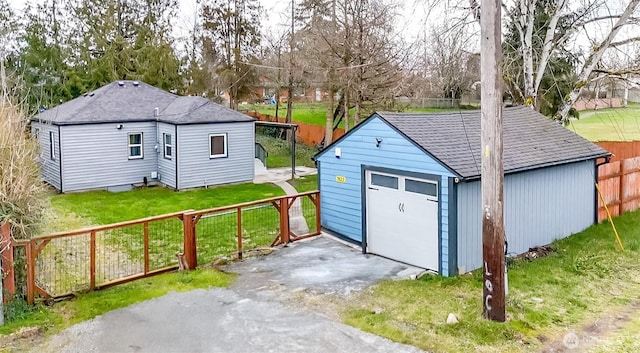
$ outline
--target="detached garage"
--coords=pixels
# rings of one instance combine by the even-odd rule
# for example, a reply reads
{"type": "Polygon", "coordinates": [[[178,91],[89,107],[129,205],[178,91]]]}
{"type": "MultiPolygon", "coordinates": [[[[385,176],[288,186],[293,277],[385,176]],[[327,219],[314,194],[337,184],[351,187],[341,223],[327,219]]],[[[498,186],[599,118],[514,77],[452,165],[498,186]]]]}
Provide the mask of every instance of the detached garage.
{"type": "MultiPolygon", "coordinates": [[[[361,244],[363,252],[376,254],[437,272],[445,276],[454,275],[480,268],[482,259],[480,164],[480,111],[442,113],[376,113],[315,156],[318,165],[321,200],[321,223],[324,228],[350,241],[361,244]]],[[[527,107],[505,108],[503,129],[505,184],[505,230],[510,253],[521,253],[536,245],[543,245],[583,230],[597,221],[597,202],[594,184],[597,179],[597,164],[605,162],[611,154],[527,107]]]]}

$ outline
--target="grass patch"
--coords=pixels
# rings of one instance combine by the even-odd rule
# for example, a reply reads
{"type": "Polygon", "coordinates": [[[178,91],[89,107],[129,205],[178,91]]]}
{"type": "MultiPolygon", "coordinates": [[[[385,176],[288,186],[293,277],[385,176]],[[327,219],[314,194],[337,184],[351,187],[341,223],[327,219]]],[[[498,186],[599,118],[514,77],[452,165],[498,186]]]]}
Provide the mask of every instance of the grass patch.
{"type": "Polygon", "coordinates": [[[172,291],[183,292],[201,288],[226,287],[231,284],[236,276],[211,269],[202,269],[193,271],[169,273],[143,279],[103,290],[80,294],[74,299],[62,302],[50,307],[38,304],[32,307],[27,306],[26,303],[17,301],[12,305],[21,307],[16,310],[20,313],[9,318],[4,326],[0,326],[0,335],[5,335],[17,331],[20,327],[39,326],[50,332],[56,332],[81,321],[89,320],[106,312],[164,295],[172,291]]]}
{"type": "MultiPolygon", "coordinates": [[[[106,191],[96,191],[55,195],[51,197],[51,203],[56,214],[61,215],[72,213],[89,223],[83,225],[102,225],[191,209],[197,210],[229,205],[284,195],[283,191],[277,186],[270,184],[260,184],[246,183],[242,184],[213,187],[206,189],[197,189],[177,192],[166,188],[159,187],[138,189],[126,192],[113,193],[106,191]]],[[[68,229],[55,229],[59,230],[70,230],[68,229]]],[[[58,225],[63,226],[66,222],[58,225]]]]}
{"type": "Polygon", "coordinates": [[[577,120],[572,120],[569,129],[574,131],[578,134],[591,141],[627,141],[640,140],[640,104],[632,104],[625,108],[614,108],[580,112],[581,119],[577,120]]]}
{"type": "MultiPolygon", "coordinates": [[[[285,167],[291,167],[291,146],[287,141],[262,134],[256,134],[256,142],[260,143],[267,151],[269,155],[268,155],[266,163],[268,168],[285,167]]],[[[314,167],[316,163],[311,159],[317,152],[317,150],[302,144],[296,144],[296,165],[301,166],[314,167]]]]}
{"type": "MultiPolygon", "coordinates": [[[[293,122],[298,122],[321,126],[326,126],[326,112],[327,108],[325,103],[293,103],[292,118],[293,122]]],[[[276,115],[276,109],[275,105],[257,104],[250,104],[241,106],[241,109],[244,109],[274,116],[276,115]]],[[[280,106],[278,113],[278,118],[284,118],[286,115],[286,104],[280,106]]],[[[353,127],[353,119],[354,109],[350,110],[351,117],[350,122],[350,126],[353,127]]],[[[342,121],[338,127],[344,128],[344,121],[342,121]]]]}
{"type": "Polygon", "coordinates": [[[318,189],[318,174],[313,175],[309,175],[300,177],[301,178],[293,179],[288,181],[299,193],[316,190],[318,189]]]}
{"type": "Polygon", "coordinates": [[[609,311],[624,308],[637,294],[640,288],[640,211],[625,214],[615,220],[627,251],[621,252],[617,248],[610,224],[606,223],[594,226],[580,233],[554,243],[557,252],[532,262],[517,260],[509,269],[509,295],[507,299],[508,323],[493,323],[481,318],[482,279],[479,271],[455,278],[427,277],[419,281],[393,281],[383,282],[355,300],[343,315],[345,322],[358,328],[427,350],[439,352],[523,352],[541,348],[543,339],[559,339],[571,327],[580,327],[609,311]],[[452,326],[445,323],[448,313],[456,313],[461,322],[452,326]]]}

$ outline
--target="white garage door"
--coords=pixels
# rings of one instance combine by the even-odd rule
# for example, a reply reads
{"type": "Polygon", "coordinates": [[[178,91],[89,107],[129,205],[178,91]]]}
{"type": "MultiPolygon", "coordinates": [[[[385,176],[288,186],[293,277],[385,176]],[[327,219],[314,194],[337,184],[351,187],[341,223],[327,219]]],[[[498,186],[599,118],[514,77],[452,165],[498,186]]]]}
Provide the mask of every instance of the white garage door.
{"type": "Polygon", "coordinates": [[[366,172],[366,192],[367,252],[373,253],[419,267],[438,271],[438,187],[436,181],[371,171],[366,172]]]}

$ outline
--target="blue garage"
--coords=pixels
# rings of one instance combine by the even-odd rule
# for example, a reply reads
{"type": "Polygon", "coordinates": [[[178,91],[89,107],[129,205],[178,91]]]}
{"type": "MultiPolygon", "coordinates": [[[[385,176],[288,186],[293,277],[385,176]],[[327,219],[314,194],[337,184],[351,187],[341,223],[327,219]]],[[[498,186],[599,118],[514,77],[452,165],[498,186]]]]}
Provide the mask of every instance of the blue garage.
{"type": "MultiPolygon", "coordinates": [[[[467,272],[482,266],[480,164],[480,111],[439,113],[376,113],[315,156],[318,167],[321,198],[321,223],[325,229],[347,240],[361,245],[364,252],[376,254],[437,272],[445,276],[467,272]]],[[[503,129],[505,184],[505,230],[510,253],[521,253],[536,245],[543,245],[583,230],[595,222],[597,215],[597,202],[594,184],[597,179],[597,164],[606,162],[611,154],[527,107],[505,108],[503,129]]]]}

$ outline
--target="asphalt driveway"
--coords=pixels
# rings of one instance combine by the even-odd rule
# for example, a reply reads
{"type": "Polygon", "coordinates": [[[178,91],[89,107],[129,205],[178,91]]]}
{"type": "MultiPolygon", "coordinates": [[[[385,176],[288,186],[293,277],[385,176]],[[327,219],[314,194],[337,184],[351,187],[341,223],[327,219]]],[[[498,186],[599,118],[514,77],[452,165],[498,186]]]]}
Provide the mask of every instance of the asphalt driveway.
{"type": "Polygon", "coordinates": [[[197,290],[184,293],[175,293],[107,313],[92,320],[75,325],[52,337],[42,345],[34,348],[33,352],[228,352],[232,353],[257,352],[422,352],[416,348],[396,343],[337,322],[305,305],[299,305],[290,299],[302,293],[338,298],[350,295],[382,279],[416,276],[420,270],[375,256],[364,255],[358,250],[323,237],[301,242],[276,250],[273,254],[230,265],[226,269],[240,274],[236,283],[228,289],[197,290]]]}

